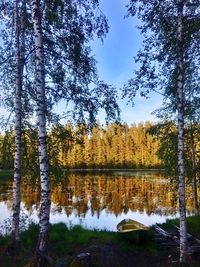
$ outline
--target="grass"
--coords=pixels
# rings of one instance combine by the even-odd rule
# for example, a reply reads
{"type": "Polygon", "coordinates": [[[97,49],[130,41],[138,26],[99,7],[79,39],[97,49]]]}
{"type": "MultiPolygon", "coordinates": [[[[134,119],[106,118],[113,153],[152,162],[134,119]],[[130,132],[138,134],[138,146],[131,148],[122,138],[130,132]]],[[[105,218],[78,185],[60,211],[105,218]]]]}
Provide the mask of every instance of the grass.
{"type": "MultiPolygon", "coordinates": [[[[142,250],[149,251],[151,254],[155,249],[154,243],[149,237],[143,242],[139,243],[135,243],[129,238],[127,238],[122,234],[115,232],[92,230],[83,229],[79,224],[69,229],[64,223],[59,223],[54,225],[50,225],[49,234],[49,241],[48,239],[49,247],[49,255],[55,259],[63,258],[67,264],[71,256],[82,248],[92,245],[106,245],[119,246],[123,250],[142,250]]],[[[39,226],[35,224],[31,224],[28,229],[21,233],[20,240],[21,240],[19,253],[13,257],[8,257],[7,253],[3,253],[9,245],[11,240],[7,235],[6,237],[0,236],[0,250],[2,257],[0,255],[0,266],[7,266],[5,267],[14,266],[26,266],[26,262],[31,262],[34,256],[34,250],[36,246],[39,232],[39,226]]]]}
{"type": "Polygon", "coordinates": [[[0,178],[7,178],[12,176],[13,172],[13,170],[10,170],[0,169],[0,178]]]}
{"type": "MultiPolygon", "coordinates": [[[[63,223],[59,223],[54,225],[50,225],[49,232],[49,254],[54,260],[58,261],[61,259],[65,264],[66,267],[77,252],[78,253],[82,248],[89,246],[96,245],[100,247],[105,245],[118,246],[121,250],[126,251],[142,253],[146,252],[153,257],[159,253],[153,240],[151,231],[147,232],[147,234],[141,242],[134,242],[134,236],[131,237],[131,234],[123,235],[123,233],[111,232],[103,230],[92,230],[84,229],[79,225],[69,228],[63,223]]],[[[20,248],[17,253],[13,254],[10,256],[6,249],[8,248],[11,240],[9,236],[0,236],[0,266],[12,267],[31,266],[31,262],[33,262],[35,249],[37,242],[39,231],[39,226],[35,224],[31,224],[28,229],[21,233],[20,241],[21,239],[20,248]]],[[[193,235],[200,239],[200,215],[187,217],[188,227],[188,231],[193,235]]],[[[179,225],[179,219],[169,220],[164,224],[162,224],[162,228],[168,229],[173,228],[173,225],[179,225]]]]}
{"type": "MultiPolygon", "coordinates": [[[[191,216],[187,217],[187,231],[194,236],[199,239],[200,239],[200,215],[193,215],[195,216],[191,216]]],[[[161,227],[167,230],[173,230],[174,226],[175,225],[179,227],[179,219],[169,219],[171,220],[167,220],[166,223],[162,224],[161,227]]]]}
{"type": "Polygon", "coordinates": [[[188,232],[195,236],[199,239],[200,239],[200,215],[195,215],[197,216],[192,216],[187,218],[188,226],[188,232]]]}
{"type": "Polygon", "coordinates": [[[59,223],[50,227],[49,234],[49,246],[52,253],[60,254],[61,255],[66,253],[66,252],[70,253],[76,248],[80,246],[86,246],[91,243],[106,244],[118,245],[123,249],[129,249],[135,247],[135,248],[144,247],[147,249],[152,250],[152,244],[150,241],[146,242],[142,242],[138,244],[134,243],[134,236],[132,240],[130,239],[124,238],[123,234],[120,234],[116,232],[112,232],[103,230],[99,231],[100,230],[93,230],[83,229],[79,224],[70,229],[67,228],[65,224],[59,223]]]}

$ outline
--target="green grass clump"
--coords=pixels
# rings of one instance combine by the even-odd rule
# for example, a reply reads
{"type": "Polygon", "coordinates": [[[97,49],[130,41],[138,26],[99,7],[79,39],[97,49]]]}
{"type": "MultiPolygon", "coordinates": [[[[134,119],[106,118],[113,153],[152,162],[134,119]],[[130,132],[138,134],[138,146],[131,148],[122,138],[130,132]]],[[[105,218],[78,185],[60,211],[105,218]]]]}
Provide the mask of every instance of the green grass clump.
{"type": "Polygon", "coordinates": [[[49,240],[53,242],[55,242],[59,240],[65,239],[65,234],[68,230],[65,224],[63,223],[57,223],[59,224],[51,225],[50,224],[49,235],[49,240]]]}
{"type": "Polygon", "coordinates": [[[75,247],[82,246],[84,246],[88,244],[93,241],[97,240],[104,243],[110,242],[114,241],[113,235],[116,233],[107,232],[105,231],[91,230],[83,229],[83,227],[79,225],[77,225],[69,229],[67,227],[64,223],[60,223],[58,224],[52,225],[50,226],[49,235],[49,246],[51,250],[61,255],[62,254],[72,251],[75,247]]]}
{"type": "MultiPolygon", "coordinates": [[[[154,243],[151,238],[150,233],[147,233],[148,237],[146,238],[144,242],[139,243],[135,243],[131,238],[126,238],[123,234],[104,230],[91,230],[82,228],[79,224],[69,229],[64,223],[59,223],[54,225],[50,225],[49,230],[48,249],[48,253],[55,261],[61,259],[68,263],[71,261],[71,257],[81,249],[84,247],[94,245],[108,245],[121,247],[121,249],[127,251],[131,251],[142,250],[150,252],[152,255],[155,251],[154,243]]],[[[15,254],[11,257],[5,252],[11,241],[11,237],[7,236],[0,236],[0,257],[0,266],[12,267],[13,266],[19,267],[27,265],[33,261],[34,261],[34,253],[36,246],[38,238],[39,232],[39,226],[35,224],[31,224],[28,229],[20,234],[20,244],[19,253],[15,254]]]]}
{"type": "Polygon", "coordinates": [[[175,225],[179,227],[179,219],[167,219],[165,223],[158,224],[158,226],[159,226],[165,230],[168,231],[172,231],[176,229],[174,227],[175,225]]]}
{"type": "Polygon", "coordinates": [[[67,237],[68,229],[64,223],[58,223],[60,224],[51,225],[49,231],[49,248],[54,254],[61,255],[65,253],[68,249],[68,244],[67,237]]]}
{"type": "MultiPolygon", "coordinates": [[[[200,215],[193,215],[195,216],[190,216],[186,218],[187,222],[187,232],[191,234],[199,239],[200,239],[200,215]]],[[[173,231],[175,224],[178,228],[179,226],[179,220],[178,218],[176,219],[170,219],[165,222],[167,223],[160,224],[162,228],[164,228],[166,230],[171,230],[173,231]]]]}
{"type": "Polygon", "coordinates": [[[187,220],[188,232],[193,235],[199,239],[200,239],[200,215],[195,215],[197,216],[191,216],[187,218],[187,220]]]}
{"type": "Polygon", "coordinates": [[[11,240],[11,237],[7,235],[3,236],[4,235],[0,235],[0,246],[4,246],[8,244],[11,240]]]}
{"type": "Polygon", "coordinates": [[[13,170],[6,170],[0,169],[0,178],[7,178],[12,176],[13,174],[13,170]]]}
{"type": "Polygon", "coordinates": [[[33,224],[30,225],[28,229],[21,233],[21,243],[24,248],[29,249],[35,246],[38,238],[39,232],[39,225],[33,223],[33,224]]]}
{"type": "Polygon", "coordinates": [[[155,247],[151,238],[151,234],[147,234],[149,238],[146,238],[144,242],[138,243],[134,242],[134,238],[132,239],[128,239],[122,234],[116,232],[112,232],[104,230],[95,230],[84,229],[81,225],[77,225],[69,229],[67,227],[63,222],[58,224],[50,226],[49,235],[49,247],[52,253],[59,255],[64,255],[73,251],[79,247],[86,246],[93,243],[104,244],[108,244],[117,245],[126,250],[136,248],[141,249],[145,248],[149,251],[154,251],[155,247]]]}

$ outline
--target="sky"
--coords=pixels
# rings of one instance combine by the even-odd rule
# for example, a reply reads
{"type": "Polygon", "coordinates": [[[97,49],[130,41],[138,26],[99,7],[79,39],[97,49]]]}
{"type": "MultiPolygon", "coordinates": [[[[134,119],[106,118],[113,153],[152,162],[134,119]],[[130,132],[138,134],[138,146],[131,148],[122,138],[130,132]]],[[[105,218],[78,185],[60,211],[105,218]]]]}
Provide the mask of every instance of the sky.
{"type": "MultiPolygon", "coordinates": [[[[95,39],[92,43],[92,47],[95,57],[98,62],[97,66],[100,79],[119,88],[123,86],[132,76],[133,72],[138,66],[134,62],[133,56],[134,57],[142,46],[142,37],[139,30],[137,28],[140,22],[134,17],[125,17],[127,12],[126,7],[128,0],[100,0],[100,8],[107,17],[110,29],[103,43],[99,39],[95,39]]],[[[150,95],[150,99],[146,99],[138,94],[135,99],[134,108],[130,103],[127,107],[127,100],[119,100],[121,111],[121,119],[129,124],[147,121],[156,121],[156,117],[150,113],[161,106],[162,102],[161,96],[155,93],[150,95]]],[[[100,121],[103,121],[103,112],[100,116],[100,121]]],[[[121,93],[119,93],[119,97],[121,98],[121,93]]]]}
{"type": "MultiPolygon", "coordinates": [[[[129,0],[100,0],[100,8],[107,18],[109,26],[109,31],[102,44],[101,39],[95,38],[91,43],[92,53],[95,57],[97,61],[97,67],[100,79],[109,84],[113,85],[117,88],[122,88],[125,83],[132,77],[134,70],[138,67],[134,62],[134,57],[142,46],[142,37],[137,27],[140,22],[137,18],[129,17],[124,18],[127,13],[126,6],[129,0]]],[[[156,121],[156,117],[150,114],[162,105],[162,100],[159,94],[151,94],[149,99],[146,99],[138,94],[135,99],[133,107],[131,104],[127,105],[128,99],[124,100],[121,100],[121,93],[119,89],[119,98],[118,102],[121,110],[121,120],[129,124],[134,123],[149,121],[153,122],[156,121]]],[[[63,112],[66,108],[64,104],[61,103],[55,107],[55,112],[63,112]]],[[[103,111],[99,113],[98,118],[103,125],[105,122],[105,114],[103,111]]],[[[0,106],[0,115],[8,113],[0,106]]]]}

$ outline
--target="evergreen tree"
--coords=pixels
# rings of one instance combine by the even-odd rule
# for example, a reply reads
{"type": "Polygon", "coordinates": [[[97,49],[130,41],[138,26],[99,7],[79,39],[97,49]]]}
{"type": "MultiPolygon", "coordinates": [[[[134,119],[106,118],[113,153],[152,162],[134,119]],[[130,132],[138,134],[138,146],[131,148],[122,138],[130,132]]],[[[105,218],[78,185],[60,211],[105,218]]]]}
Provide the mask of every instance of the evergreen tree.
{"type": "Polygon", "coordinates": [[[2,141],[2,145],[1,156],[2,154],[1,161],[1,165],[2,169],[12,169],[14,164],[14,149],[15,151],[14,144],[14,131],[11,129],[10,131],[6,131],[3,136],[2,141]]]}

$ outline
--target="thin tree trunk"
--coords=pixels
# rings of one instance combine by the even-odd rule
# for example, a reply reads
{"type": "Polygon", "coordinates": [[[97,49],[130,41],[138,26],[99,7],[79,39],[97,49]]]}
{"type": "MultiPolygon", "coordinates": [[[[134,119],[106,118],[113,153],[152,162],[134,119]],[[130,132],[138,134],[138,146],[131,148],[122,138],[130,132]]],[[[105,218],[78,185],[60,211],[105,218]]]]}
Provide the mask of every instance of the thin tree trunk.
{"type": "Polygon", "coordinates": [[[184,70],[183,47],[183,8],[184,6],[183,1],[180,0],[178,3],[178,15],[177,36],[177,40],[178,62],[178,66],[177,89],[177,96],[178,118],[178,164],[179,186],[179,201],[180,223],[180,262],[184,264],[186,262],[187,250],[187,240],[186,217],[186,212],[185,189],[185,176],[184,153],[184,70]]]}
{"type": "Polygon", "coordinates": [[[15,89],[15,143],[14,166],[14,170],[13,193],[13,206],[12,229],[12,235],[13,241],[16,245],[19,241],[19,230],[20,208],[20,203],[21,199],[20,194],[21,167],[21,128],[22,124],[21,120],[22,114],[21,116],[22,110],[21,98],[23,78],[24,62],[24,29],[23,16],[22,14],[24,11],[19,12],[19,0],[14,0],[14,16],[15,30],[16,52],[16,66],[15,89]]]}
{"type": "Polygon", "coordinates": [[[44,57],[44,53],[42,39],[42,28],[41,24],[42,20],[42,14],[40,9],[39,0],[32,0],[31,3],[32,9],[32,13],[34,28],[35,49],[36,57],[36,78],[37,100],[37,118],[38,128],[39,150],[40,179],[41,181],[41,202],[39,218],[39,228],[40,226],[39,238],[37,248],[37,262],[38,266],[44,266],[44,259],[41,255],[45,254],[47,250],[47,242],[49,222],[50,208],[51,204],[50,197],[50,181],[48,171],[47,147],[46,144],[46,107],[45,84],[45,76],[44,57]]]}

